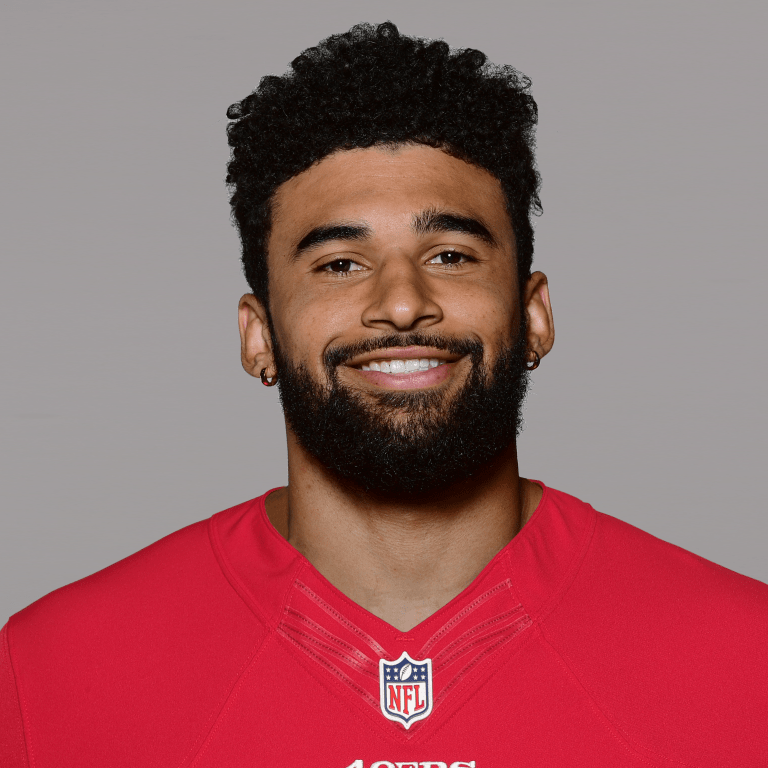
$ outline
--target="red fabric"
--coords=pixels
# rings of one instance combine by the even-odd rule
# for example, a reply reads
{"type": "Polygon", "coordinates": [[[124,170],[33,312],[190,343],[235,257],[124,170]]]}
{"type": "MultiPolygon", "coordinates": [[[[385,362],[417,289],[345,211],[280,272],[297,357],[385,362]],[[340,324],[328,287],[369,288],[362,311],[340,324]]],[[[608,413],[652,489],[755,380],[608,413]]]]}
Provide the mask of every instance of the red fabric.
{"type": "Polygon", "coordinates": [[[0,630],[0,765],[4,768],[18,768],[28,766],[20,705],[17,693],[15,677],[8,648],[7,633],[7,626],[0,630]]]}
{"type": "Polygon", "coordinates": [[[347,599],[276,533],[267,520],[262,497],[186,528],[106,570],[49,595],[11,618],[0,658],[0,764],[5,768],[156,766],[211,768],[270,766],[349,768],[506,768],[511,765],[582,766],[755,766],[768,766],[768,588],[658,540],[547,487],[538,509],[524,529],[456,599],[408,633],[401,633],[347,599]],[[383,716],[379,701],[379,658],[395,662],[405,650],[414,660],[432,659],[433,712],[407,729],[383,716]]]}

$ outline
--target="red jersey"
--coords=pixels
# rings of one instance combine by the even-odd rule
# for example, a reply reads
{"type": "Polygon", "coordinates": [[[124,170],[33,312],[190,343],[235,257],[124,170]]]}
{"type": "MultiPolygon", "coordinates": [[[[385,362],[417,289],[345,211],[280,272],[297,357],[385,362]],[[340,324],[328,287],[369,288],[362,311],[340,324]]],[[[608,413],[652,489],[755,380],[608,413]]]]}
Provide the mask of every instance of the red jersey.
{"type": "Polygon", "coordinates": [[[3,768],[136,767],[242,768],[276,766],[299,768],[504,768],[514,766],[768,767],[768,588],[657,539],[547,487],[532,519],[459,596],[412,630],[402,633],[349,600],[326,580],[269,524],[262,497],[189,526],[99,573],[54,592],[12,617],[0,636],[0,764],[3,768]]]}

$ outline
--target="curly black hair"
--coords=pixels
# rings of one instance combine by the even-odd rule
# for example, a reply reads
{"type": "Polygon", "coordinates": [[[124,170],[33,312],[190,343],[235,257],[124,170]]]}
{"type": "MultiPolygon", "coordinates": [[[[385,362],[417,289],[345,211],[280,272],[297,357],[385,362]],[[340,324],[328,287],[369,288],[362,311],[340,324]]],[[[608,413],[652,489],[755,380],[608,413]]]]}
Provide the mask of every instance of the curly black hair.
{"type": "Polygon", "coordinates": [[[394,24],[388,22],[375,26],[360,23],[345,33],[331,36],[295,58],[285,76],[263,76],[256,91],[228,108],[228,140],[232,149],[227,176],[233,217],[241,234],[243,270],[250,287],[269,312],[266,250],[270,228],[270,203],[278,186],[337,150],[415,143],[437,148],[491,172],[501,183],[516,240],[518,278],[521,290],[530,274],[534,239],[531,216],[542,211],[539,196],[540,179],[534,159],[534,133],[538,110],[529,90],[530,80],[510,66],[494,66],[480,50],[451,50],[443,40],[433,41],[402,35],[394,24]]]}

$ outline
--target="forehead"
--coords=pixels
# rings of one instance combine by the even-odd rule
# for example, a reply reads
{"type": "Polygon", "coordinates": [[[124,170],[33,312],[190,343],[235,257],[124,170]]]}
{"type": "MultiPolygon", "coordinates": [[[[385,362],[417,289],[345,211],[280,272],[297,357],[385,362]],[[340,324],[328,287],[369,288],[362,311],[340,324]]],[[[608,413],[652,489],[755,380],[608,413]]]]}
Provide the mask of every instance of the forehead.
{"type": "MultiPolygon", "coordinates": [[[[337,151],[281,185],[276,192],[273,203],[273,225],[270,240],[284,241],[327,221],[366,221],[378,235],[388,230],[411,224],[414,215],[428,209],[446,210],[479,218],[491,228],[500,241],[512,241],[512,230],[500,182],[489,172],[434,148],[420,145],[404,145],[393,148],[379,147],[337,151]]],[[[288,242],[274,242],[278,247],[288,242]]]]}

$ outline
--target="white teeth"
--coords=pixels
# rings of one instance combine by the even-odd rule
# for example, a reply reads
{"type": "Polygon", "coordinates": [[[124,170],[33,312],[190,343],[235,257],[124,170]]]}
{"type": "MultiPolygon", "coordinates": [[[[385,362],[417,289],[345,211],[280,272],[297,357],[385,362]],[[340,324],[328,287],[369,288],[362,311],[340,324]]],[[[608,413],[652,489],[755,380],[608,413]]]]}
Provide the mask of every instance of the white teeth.
{"type": "Polygon", "coordinates": [[[379,371],[385,373],[399,374],[423,371],[446,364],[448,361],[431,358],[423,358],[417,359],[398,359],[375,361],[361,365],[361,370],[379,371]]]}

